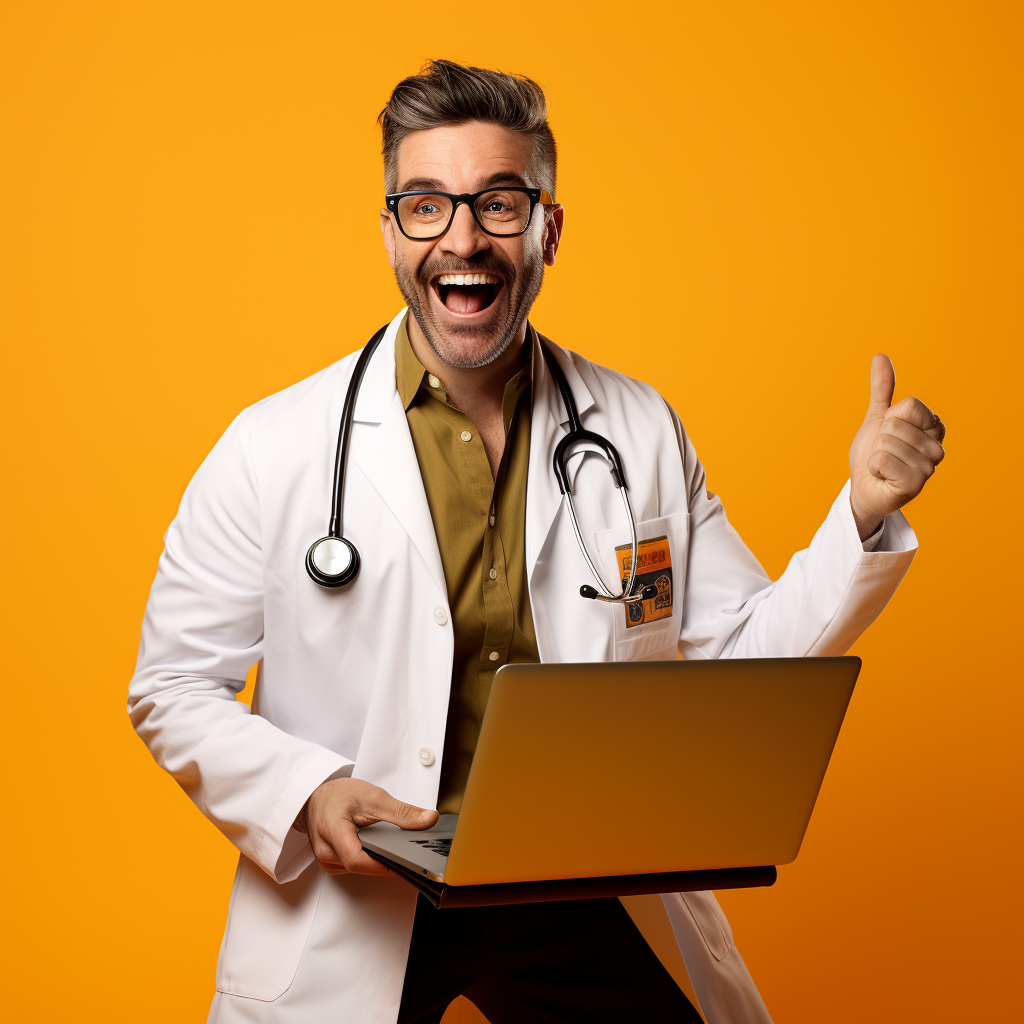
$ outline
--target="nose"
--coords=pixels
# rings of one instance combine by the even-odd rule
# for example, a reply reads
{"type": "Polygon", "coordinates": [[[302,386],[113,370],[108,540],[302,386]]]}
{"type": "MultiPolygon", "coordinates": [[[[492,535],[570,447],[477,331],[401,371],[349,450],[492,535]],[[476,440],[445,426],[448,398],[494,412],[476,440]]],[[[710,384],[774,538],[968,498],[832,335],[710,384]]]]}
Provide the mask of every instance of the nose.
{"type": "Polygon", "coordinates": [[[480,251],[490,248],[488,237],[482,230],[474,217],[471,208],[465,203],[461,203],[456,210],[451,226],[446,233],[439,241],[439,246],[444,250],[462,259],[467,259],[480,251]]]}

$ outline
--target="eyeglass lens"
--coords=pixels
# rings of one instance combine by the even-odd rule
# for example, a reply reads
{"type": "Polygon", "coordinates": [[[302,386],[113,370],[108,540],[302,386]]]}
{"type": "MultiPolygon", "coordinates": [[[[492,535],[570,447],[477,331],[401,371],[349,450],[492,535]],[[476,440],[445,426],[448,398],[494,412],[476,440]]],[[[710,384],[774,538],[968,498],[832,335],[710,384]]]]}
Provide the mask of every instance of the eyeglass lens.
{"type": "MultiPolygon", "coordinates": [[[[478,196],[474,204],[474,211],[479,222],[485,230],[495,235],[517,235],[525,230],[530,220],[531,204],[528,193],[497,189],[478,196]]],[[[410,236],[416,238],[431,238],[445,231],[452,217],[452,200],[446,196],[438,195],[405,196],[398,201],[397,214],[402,228],[410,236]]]]}

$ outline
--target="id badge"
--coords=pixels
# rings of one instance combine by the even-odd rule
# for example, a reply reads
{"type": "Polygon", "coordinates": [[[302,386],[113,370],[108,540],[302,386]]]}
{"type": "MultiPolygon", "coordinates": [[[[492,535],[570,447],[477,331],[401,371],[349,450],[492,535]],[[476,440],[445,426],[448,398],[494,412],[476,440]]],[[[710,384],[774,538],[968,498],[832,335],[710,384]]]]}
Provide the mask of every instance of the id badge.
{"type": "MultiPolygon", "coordinates": [[[[673,582],[670,545],[667,535],[639,542],[634,590],[651,585],[657,587],[657,594],[653,598],[624,605],[627,629],[671,616],[673,604],[673,582]]],[[[624,589],[627,584],[632,562],[632,545],[628,543],[615,548],[616,560],[624,589]]]]}

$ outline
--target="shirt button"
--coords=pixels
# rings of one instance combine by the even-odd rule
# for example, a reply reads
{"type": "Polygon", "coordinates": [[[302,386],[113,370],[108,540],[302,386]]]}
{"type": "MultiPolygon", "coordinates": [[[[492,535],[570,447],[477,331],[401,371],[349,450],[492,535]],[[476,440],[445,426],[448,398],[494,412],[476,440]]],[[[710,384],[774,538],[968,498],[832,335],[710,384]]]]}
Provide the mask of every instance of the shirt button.
{"type": "Polygon", "coordinates": [[[428,767],[434,765],[436,758],[434,751],[430,748],[425,746],[419,749],[418,756],[421,764],[428,767]]]}
{"type": "Polygon", "coordinates": [[[495,580],[497,577],[497,572],[495,568],[491,568],[489,572],[489,576],[491,580],[495,580]]]}
{"type": "Polygon", "coordinates": [[[444,608],[439,606],[434,609],[433,615],[435,620],[438,624],[444,626],[447,622],[448,618],[444,608]]]}
{"type": "Polygon", "coordinates": [[[493,661],[497,661],[501,655],[496,651],[492,651],[489,656],[489,660],[493,661]]]}
{"type": "Polygon", "coordinates": [[[471,432],[467,430],[463,430],[460,435],[462,440],[465,442],[471,441],[472,437],[471,432]]]}
{"type": "Polygon", "coordinates": [[[439,378],[432,374],[428,374],[428,383],[431,388],[436,389],[440,388],[440,382],[439,378]]]}

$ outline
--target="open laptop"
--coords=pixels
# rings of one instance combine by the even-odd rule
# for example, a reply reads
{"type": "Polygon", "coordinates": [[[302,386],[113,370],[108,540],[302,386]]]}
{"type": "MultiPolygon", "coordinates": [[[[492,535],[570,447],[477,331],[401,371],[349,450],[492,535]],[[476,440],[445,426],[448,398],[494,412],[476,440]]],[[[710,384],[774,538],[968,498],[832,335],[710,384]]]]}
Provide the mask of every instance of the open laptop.
{"type": "Polygon", "coordinates": [[[669,876],[694,872],[692,889],[772,884],[775,867],[796,858],[859,672],[860,658],[841,657],[621,663],[505,665],[495,675],[460,814],[443,816],[432,830],[415,831],[380,822],[360,830],[362,847],[429,895],[453,888],[485,887],[523,894],[499,902],[536,898],[572,898],[572,884],[588,895],[641,891],[672,891],[669,876]]]}

